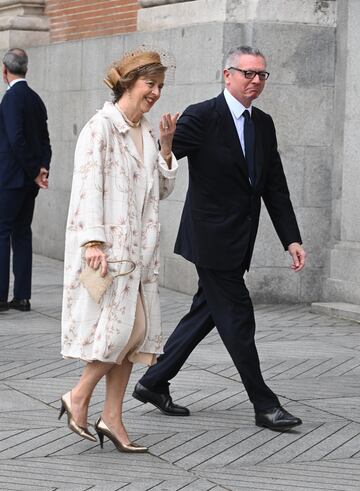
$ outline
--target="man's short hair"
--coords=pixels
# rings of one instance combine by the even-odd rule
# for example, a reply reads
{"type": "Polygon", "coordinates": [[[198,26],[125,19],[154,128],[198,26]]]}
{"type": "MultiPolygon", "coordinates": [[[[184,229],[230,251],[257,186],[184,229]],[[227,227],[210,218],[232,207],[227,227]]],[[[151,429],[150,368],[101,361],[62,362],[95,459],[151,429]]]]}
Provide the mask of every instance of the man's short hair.
{"type": "Polygon", "coordinates": [[[7,51],[3,57],[3,63],[9,72],[14,75],[25,76],[27,72],[28,66],[28,57],[26,53],[23,49],[17,48],[12,48],[7,51]]]}
{"type": "Polygon", "coordinates": [[[238,46],[240,47],[231,48],[229,52],[227,54],[225,61],[225,67],[226,69],[234,65],[235,62],[238,57],[245,54],[249,55],[258,56],[262,57],[265,61],[265,57],[261,51],[257,48],[249,46],[238,46]]]}

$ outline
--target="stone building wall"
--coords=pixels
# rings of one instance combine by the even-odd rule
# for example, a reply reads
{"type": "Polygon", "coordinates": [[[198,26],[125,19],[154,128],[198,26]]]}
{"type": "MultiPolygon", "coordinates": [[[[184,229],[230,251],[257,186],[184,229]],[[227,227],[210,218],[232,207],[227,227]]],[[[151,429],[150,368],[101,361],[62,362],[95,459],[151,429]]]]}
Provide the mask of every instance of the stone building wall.
{"type": "MultiPolygon", "coordinates": [[[[266,54],[270,76],[264,92],[255,104],[272,115],[277,129],[279,147],[308,257],[307,265],[304,271],[296,275],[289,270],[290,259],[283,250],[265,210],[262,214],[258,238],[252,265],[247,282],[255,299],[259,301],[306,301],[340,299],[360,302],[360,285],[356,276],[360,268],[359,210],[357,189],[359,124],[359,106],[357,102],[360,40],[356,22],[360,14],[359,0],[190,0],[186,1],[142,0],[138,16],[139,32],[100,38],[71,41],[29,49],[30,61],[29,82],[43,97],[48,107],[51,138],[54,152],[50,189],[39,195],[34,223],[34,247],[37,252],[56,258],[63,258],[64,231],[71,181],[74,147],[81,127],[110,94],[101,81],[106,67],[124,51],[145,42],[168,49],[176,56],[177,68],[174,84],[166,87],[161,98],[149,116],[155,127],[163,111],[182,111],[188,104],[215,96],[222,90],[222,69],[225,54],[232,45],[248,44],[257,46],[266,54]]],[[[162,254],[161,283],[169,288],[189,292],[196,288],[196,276],[193,266],[172,252],[187,185],[187,167],[185,159],[181,164],[175,191],[161,206],[162,232],[162,254]]]]}

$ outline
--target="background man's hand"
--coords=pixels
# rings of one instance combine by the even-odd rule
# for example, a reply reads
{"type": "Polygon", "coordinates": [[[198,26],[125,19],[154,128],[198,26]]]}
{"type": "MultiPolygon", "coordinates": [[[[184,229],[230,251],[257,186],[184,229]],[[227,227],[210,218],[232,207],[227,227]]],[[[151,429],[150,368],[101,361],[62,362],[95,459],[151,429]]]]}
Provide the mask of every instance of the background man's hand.
{"type": "Polygon", "coordinates": [[[292,268],[294,272],[297,272],[301,270],[305,265],[305,258],[306,254],[304,250],[300,244],[296,242],[292,243],[288,246],[288,251],[291,256],[293,260],[293,264],[291,266],[291,270],[292,268]]]}
{"type": "Polygon", "coordinates": [[[47,189],[48,187],[48,171],[46,168],[42,167],[38,175],[35,179],[36,184],[41,188],[43,189],[47,189]]]}

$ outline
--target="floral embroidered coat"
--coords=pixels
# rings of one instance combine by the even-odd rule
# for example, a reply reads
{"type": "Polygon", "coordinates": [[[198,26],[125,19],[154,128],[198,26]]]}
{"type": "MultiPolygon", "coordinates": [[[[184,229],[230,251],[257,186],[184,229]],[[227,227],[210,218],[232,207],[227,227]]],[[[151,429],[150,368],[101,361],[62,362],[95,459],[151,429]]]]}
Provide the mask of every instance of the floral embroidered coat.
{"type": "MultiPolygon", "coordinates": [[[[94,115],[81,131],[76,147],[73,180],[66,231],[62,323],[62,356],[88,361],[97,360],[114,363],[129,339],[134,323],[137,297],[140,284],[145,311],[146,323],[146,337],[138,352],[158,354],[162,352],[162,341],[158,284],[159,262],[159,200],[168,196],[173,190],[177,168],[176,158],[172,155],[172,170],[169,169],[159,153],[148,122],[143,116],[141,124],[143,141],[144,163],[140,158],[129,132],[129,128],[115,105],[107,101],[103,108],[94,115]],[[136,262],[136,268],[132,274],[115,278],[99,304],[95,303],[78,279],[85,262],[83,244],[93,240],[105,242],[105,249],[109,260],[127,259],[136,262]]],[[[123,265],[109,264],[109,270],[116,274],[123,265]]]]}

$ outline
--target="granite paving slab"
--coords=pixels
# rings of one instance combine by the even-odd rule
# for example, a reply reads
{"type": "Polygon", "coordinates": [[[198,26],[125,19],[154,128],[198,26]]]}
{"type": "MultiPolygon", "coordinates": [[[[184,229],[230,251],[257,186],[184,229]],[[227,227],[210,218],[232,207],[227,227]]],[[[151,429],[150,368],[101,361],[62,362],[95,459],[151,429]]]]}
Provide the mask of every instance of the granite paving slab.
{"type": "MultiPolygon", "coordinates": [[[[353,321],[328,317],[321,313],[311,313],[309,305],[256,305],[257,341],[264,376],[272,389],[277,392],[284,407],[303,419],[303,425],[282,434],[255,426],[253,409],[240,378],[215,328],[193,352],[181,371],[171,384],[171,392],[175,401],[189,407],[192,416],[181,418],[167,417],[149,404],[143,404],[131,397],[133,387],[146,368],[141,365],[134,366],[124,401],[124,422],[132,439],[149,447],[149,453],[135,456],[118,452],[109,440],[105,440],[104,447],[81,439],[67,428],[65,417],[57,421],[61,394],[66,392],[76,383],[84,365],[76,360],[62,360],[60,354],[60,324],[63,266],[61,262],[35,255],[34,266],[34,286],[31,312],[11,311],[0,313],[0,490],[69,491],[149,491],[239,491],[360,491],[360,325],[353,321]]],[[[161,288],[161,303],[164,333],[168,335],[191,305],[191,296],[161,288]]],[[[95,390],[89,410],[90,430],[101,412],[105,394],[102,381],[95,390]]]]}

